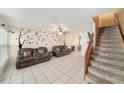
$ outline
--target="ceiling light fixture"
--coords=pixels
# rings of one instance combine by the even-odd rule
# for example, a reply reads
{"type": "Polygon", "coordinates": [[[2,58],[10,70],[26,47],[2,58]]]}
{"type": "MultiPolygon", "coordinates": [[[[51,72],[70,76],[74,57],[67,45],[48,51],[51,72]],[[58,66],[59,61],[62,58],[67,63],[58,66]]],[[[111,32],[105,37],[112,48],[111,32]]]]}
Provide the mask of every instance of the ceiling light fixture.
{"type": "Polygon", "coordinates": [[[57,27],[59,31],[59,33],[57,34],[62,35],[63,33],[63,28],[60,26],[57,27]]]}

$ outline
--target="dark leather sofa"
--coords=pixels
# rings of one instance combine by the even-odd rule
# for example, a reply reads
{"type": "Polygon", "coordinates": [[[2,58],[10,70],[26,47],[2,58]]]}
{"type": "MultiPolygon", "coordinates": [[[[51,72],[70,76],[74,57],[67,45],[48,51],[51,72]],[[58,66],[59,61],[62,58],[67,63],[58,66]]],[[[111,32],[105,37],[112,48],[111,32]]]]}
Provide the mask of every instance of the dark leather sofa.
{"type": "Polygon", "coordinates": [[[64,45],[59,45],[61,46],[55,46],[52,48],[52,52],[55,57],[58,57],[70,54],[71,53],[71,49],[64,45]]]}
{"type": "Polygon", "coordinates": [[[17,69],[26,67],[37,64],[43,62],[45,62],[51,59],[51,56],[49,54],[49,52],[48,52],[46,47],[40,47],[35,49],[29,48],[24,48],[19,51],[18,52],[17,60],[16,65],[16,67],[17,69]]]}

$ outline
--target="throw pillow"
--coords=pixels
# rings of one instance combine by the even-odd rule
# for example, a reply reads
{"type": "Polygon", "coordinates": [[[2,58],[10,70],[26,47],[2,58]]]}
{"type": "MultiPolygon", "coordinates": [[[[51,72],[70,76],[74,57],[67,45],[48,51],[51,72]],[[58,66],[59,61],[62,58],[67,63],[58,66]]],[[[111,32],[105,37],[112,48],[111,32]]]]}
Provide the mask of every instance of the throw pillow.
{"type": "Polygon", "coordinates": [[[31,52],[24,52],[24,57],[31,57],[31,52]]]}
{"type": "Polygon", "coordinates": [[[39,50],[37,51],[41,54],[44,54],[44,50],[39,50]]]}

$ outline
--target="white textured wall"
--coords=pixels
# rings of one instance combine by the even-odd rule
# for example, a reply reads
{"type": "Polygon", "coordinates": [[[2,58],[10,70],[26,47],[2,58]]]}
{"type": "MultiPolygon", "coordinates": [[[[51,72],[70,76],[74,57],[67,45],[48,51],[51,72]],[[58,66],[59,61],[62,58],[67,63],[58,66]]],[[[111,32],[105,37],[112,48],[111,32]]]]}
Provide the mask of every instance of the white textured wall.
{"type": "Polygon", "coordinates": [[[86,32],[82,34],[81,43],[81,52],[82,56],[85,56],[86,51],[88,44],[89,39],[88,34],[87,32],[86,32]]]}
{"type": "Polygon", "coordinates": [[[69,46],[75,46],[76,49],[78,45],[79,47],[79,44],[80,40],[79,42],[80,32],[79,31],[77,32],[70,33],[66,35],[66,45],[69,46]]]}

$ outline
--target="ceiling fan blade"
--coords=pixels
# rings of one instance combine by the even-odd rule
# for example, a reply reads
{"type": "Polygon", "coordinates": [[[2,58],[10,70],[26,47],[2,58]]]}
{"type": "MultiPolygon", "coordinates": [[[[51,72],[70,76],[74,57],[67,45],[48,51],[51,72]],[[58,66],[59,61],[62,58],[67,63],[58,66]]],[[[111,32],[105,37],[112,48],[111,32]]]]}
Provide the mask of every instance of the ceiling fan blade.
{"type": "Polygon", "coordinates": [[[66,34],[66,33],[70,33],[67,31],[66,32],[62,32],[66,34]]]}

